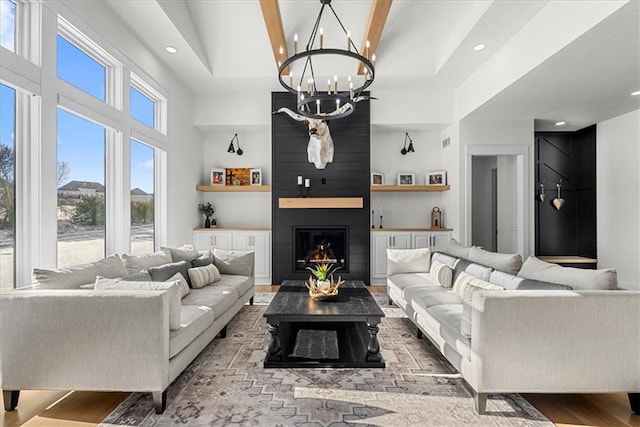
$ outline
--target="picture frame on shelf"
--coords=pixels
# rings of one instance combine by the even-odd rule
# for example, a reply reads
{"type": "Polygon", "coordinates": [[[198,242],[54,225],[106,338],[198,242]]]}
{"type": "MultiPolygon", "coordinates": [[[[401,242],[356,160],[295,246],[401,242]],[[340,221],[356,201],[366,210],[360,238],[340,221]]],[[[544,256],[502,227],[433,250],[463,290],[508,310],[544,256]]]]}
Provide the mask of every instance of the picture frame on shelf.
{"type": "Polygon", "coordinates": [[[384,173],[372,172],[371,177],[371,185],[374,186],[380,186],[384,185],[384,173]]]}
{"type": "Polygon", "coordinates": [[[447,185],[447,175],[446,171],[435,171],[431,172],[426,172],[425,177],[425,185],[447,185]]]}
{"type": "Polygon", "coordinates": [[[262,184],[262,170],[259,168],[255,169],[251,169],[250,174],[251,172],[251,180],[250,185],[253,186],[261,186],[262,184]]]}
{"type": "Polygon", "coordinates": [[[225,177],[228,185],[239,186],[246,186],[250,185],[251,179],[250,168],[225,168],[225,177]]]}
{"type": "Polygon", "coordinates": [[[210,185],[213,186],[223,186],[226,184],[225,173],[225,169],[219,168],[212,168],[210,174],[210,185]]]}
{"type": "Polygon", "coordinates": [[[397,186],[415,185],[415,174],[413,173],[398,173],[397,178],[397,186]]]}

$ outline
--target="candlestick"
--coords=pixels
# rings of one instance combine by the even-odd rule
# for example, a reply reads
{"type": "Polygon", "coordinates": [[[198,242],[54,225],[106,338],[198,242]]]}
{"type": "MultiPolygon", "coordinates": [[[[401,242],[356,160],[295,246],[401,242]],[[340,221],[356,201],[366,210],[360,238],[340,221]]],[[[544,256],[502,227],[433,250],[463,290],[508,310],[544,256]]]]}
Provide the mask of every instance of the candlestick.
{"type": "Polygon", "coordinates": [[[296,197],[301,198],[303,197],[302,192],[302,188],[303,188],[302,184],[299,184],[297,185],[298,189],[298,196],[296,197]]]}
{"type": "Polygon", "coordinates": [[[297,54],[298,46],[298,35],[296,32],[294,35],[294,55],[297,54]]]}
{"type": "MultiPolygon", "coordinates": [[[[290,86],[293,87],[293,73],[291,70],[289,74],[290,86]]],[[[298,91],[299,93],[299,90],[298,91]]]]}
{"type": "Polygon", "coordinates": [[[310,186],[310,178],[309,180],[308,178],[304,180],[304,184],[306,188],[309,188],[310,186]]]}
{"type": "Polygon", "coordinates": [[[332,80],[328,79],[328,94],[331,94],[331,81],[332,80]]]}
{"type": "Polygon", "coordinates": [[[338,82],[338,76],[336,75],[334,75],[334,93],[337,94],[338,82]]]}
{"type": "Polygon", "coordinates": [[[381,205],[380,203],[380,213],[382,216],[383,212],[382,203],[381,205]]]}
{"type": "Polygon", "coordinates": [[[372,210],[371,213],[371,224],[372,222],[371,228],[373,229],[375,228],[374,215],[374,210],[372,210]]]}
{"type": "Polygon", "coordinates": [[[351,31],[348,31],[347,34],[347,47],[348,51],[350,51],[351,45],[351,31]]]}
{"type": "Polygon", "coordinates": [[[370,41],[368,40],[366,40],[365,47],[365,57],[367,57],[368,59],[369,55],[370,41]]]}
{"type": "Polygon", "coordinates": [[[297,176],[297,183],[298,185],[302,185],[303,183],[303,177],[301,176],[297,176]]]}
{"type": "Polygon", "coordinates": [[[320,37],[320,46],[321,50],[323,48],[323,44],[324,38],[323,28],[321,28],[319,29],[320,37]]]}
{"type": "Polygon", "coordinates": [[[383,227],[382,223],[383,217],[383,215],[380,215],[380,223],[379,228],[382,229],[383,227]]]}

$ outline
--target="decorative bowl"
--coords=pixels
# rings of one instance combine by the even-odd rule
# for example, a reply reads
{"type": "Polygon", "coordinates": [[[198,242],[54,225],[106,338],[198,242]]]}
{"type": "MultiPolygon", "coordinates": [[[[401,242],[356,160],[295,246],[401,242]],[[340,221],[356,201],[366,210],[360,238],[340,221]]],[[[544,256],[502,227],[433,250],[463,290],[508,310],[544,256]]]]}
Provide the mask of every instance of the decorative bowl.
{"type": "Polygon", "coordinates": [[[337,297],[338,293],[338,288],[344,281],[339,278],[338,281],[333,281],[333,279],[327,282],[320,282],[314,278],[310,276],[308,280],[305,284],[309,290],[310,297],[314,300],[323,301],[328,301],[333,300],[337,297]]]}

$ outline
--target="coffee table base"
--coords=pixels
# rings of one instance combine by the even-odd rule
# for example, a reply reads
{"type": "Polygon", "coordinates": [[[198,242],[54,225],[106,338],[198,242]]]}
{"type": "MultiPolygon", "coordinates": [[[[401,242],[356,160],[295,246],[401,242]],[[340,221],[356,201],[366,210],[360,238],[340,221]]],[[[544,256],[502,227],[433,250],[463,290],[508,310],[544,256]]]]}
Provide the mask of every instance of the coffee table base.
{"type": "Polygon", "coordinates": [[[380,353],[377,338],[377,325],[369,325],[365,322],[282,322],[278,325],[270,324],[271,340],[268,352],[264,361],[264,368],[385,368],[385,362],[380,353]],[[296,354],[296,351],[305,355],[296,354]]]}

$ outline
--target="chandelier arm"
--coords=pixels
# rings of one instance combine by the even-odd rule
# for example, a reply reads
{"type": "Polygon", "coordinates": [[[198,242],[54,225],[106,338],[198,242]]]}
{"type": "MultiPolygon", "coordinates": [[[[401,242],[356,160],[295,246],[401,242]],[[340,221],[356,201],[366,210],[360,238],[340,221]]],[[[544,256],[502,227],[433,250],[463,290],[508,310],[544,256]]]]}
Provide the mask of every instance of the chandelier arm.
{"type": "MultiPolygon", "coordinates": [[[[330,3],[328,5],[335,17],[340,26],[345,34],[346,35],[348,35],[348,33],[334,9],[330,3]]],[[[353,42],[351,38],[349,38],[349,41],[352,47],[354,48],[355,52],[359,54],[359,52],[356,46],[353,42]]],[[[323,6],[324,8],[324,3],[323,6]]]]}
{"type": "Polygon", "coordinates": [[[312,49],[313,43],[315,42],[315,38],[319,27],[325,4],[323,3],[321,7],[320,11],[317,17],[311,32],[306,48],[307,51],[312,49]]]}

